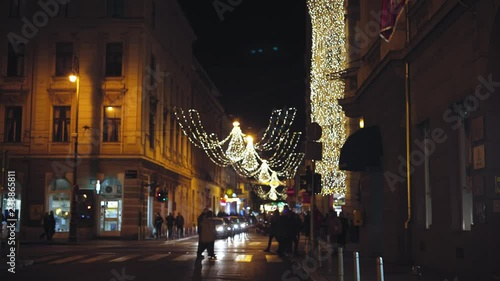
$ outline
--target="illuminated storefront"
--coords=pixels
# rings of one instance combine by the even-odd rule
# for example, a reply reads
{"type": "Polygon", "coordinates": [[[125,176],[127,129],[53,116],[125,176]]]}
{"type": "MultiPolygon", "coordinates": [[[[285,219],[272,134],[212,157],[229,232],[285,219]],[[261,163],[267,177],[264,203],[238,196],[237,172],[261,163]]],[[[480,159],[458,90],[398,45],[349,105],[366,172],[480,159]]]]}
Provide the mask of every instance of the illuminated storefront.
{"type": "Polygon", "coordinates": [[[96,185],[96,190],[98,193],[99,207],[99,236],[120,236],[122,222],[123,194],[123,186],[119,180],[112,178],[108,178],[101,183],[98,181],[96,185]]]}
{"type": "Polygon", "coordinates": [[[53,211],[56,223],[55,230],[56,233],[65,232],[69,231],[70,210],[71,184],[65,179],[61,178],[52,181],[52,183],[48,186],[47,195],[48,193],[46,206],[48,206],[46,212],[53,211]]]}

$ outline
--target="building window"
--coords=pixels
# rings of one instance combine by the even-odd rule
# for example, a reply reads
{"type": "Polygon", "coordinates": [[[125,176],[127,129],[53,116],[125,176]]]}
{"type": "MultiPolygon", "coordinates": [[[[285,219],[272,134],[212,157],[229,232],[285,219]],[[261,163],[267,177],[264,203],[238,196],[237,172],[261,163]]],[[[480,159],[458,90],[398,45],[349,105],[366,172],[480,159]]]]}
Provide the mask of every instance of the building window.
{"type": "Polygon", "coordinates": [[[107,77],[117,77],[122,76],[122,66],[123,48],[122,43],[108,43],[106,46],[106,68],[105,72],[107,77]]]}
{"type": "Polygon", "coordinates": [[[155,148],[155,138],[156,116],[157,100],[154,96],[150,96],[150,104],[149,123],[149,139],[150,147],[153,151],[155,148]]]}
{"type": "Polygon", "coordinates": [[[124,17],[124,0],[107,0],[107,16],[110,17],[114,17],[119,18],[124,17]]]}
{"type": "Polygon", "coordinates": [[[429,229],[432,224],[432,195],[430,183],[431,169],[430,164],[431,166],[430,159],[431,153],[434,153],[428,148],[432,147],[431,133],[430,130],[429,123],[425,122],[423,127],[424,139],[424,173],[425,195],[425,223],[426,229],[429,229]]]}
{"type": "Polygon", "coordinates": [[[70,121],[71,107],[69,106],[55,106],[53,110],[54,115],[53,120],[53,142],[68,142],[69,140],[70,121]]]}
{"type": "Polygon", "coordinates": [[[61,76],[67,76],[71,73],[73,65],[73,43],[56,43],[56,76],[60,77],[61,76]]]}
{"type": "Polygon", "coordinates": [[[118,142],[120,139],[121,117],[121,107],[116,107],[108,106],[104,108],[103,131],[103,142],[118,142]]]}
{"type": "Polygon", "coordinates": [[[11,107],[5,107],[5,125],[4,142],[21,142],[22,122],[22,106],[15,106],[11,107]]]}
{"type": "Polygon", "coordinates": [[[17,50],[15,50],[13,46],[9,42],[8,47],[7,72],[7,76],[14,77],[22,77],[24,74],[24,67],[25,49],[25,45],[21,44],[17,46],[17,50]]]}
{"type": "Polygon", "coordinates": [[[164,152],[166,151],[167,143],[167,133],[168,111],[166,107],[165,106],[163,110],[162,127],[162,135],[164,152]]]}
{"type": "Polygon", "coordinates": [[[9,17],[16,17],[16,18],[20,17],[20,11],[21,1],[23,0],[10,0],[9,13],[9,17]]]}
{"type": "Polygon", "coordinates": [[[151,19],[151,27],[154,29],[156,26],[156,4],[153,0],[152,4],[151,19]]]}
{"type": "Polygon", "coordinates": [[[156,68],[157,64],[155,55],[151,55],[151,59],[150,64],[151,69],[150,82],[151,88],[149,89],[153,90],[156,89],[155,85],[157,85],[158,81],[156,81],[156,75],[155,75],[157,70],[156,68]]]}
{"type": "Polygon", "coordinates": [[[468,131],[469,126],[468,119],[462,119],[458,134],[459,136],[459,158],[460,191],[462,202],[462,230],[470,231],[473,223],[473,207],[472,184],[471,177],[469,173],[470,165],[472,160],[471,153],[471,144],[470,135],[468,131]]]}
{"type": "Polygon", "coordinates": [[[68,17],[69,15],[69,5],[70,5],[69,1],[65,1],[68,3],[61,5],[59,5],[59,7],[57,15],[59,17],[68,17]]]}

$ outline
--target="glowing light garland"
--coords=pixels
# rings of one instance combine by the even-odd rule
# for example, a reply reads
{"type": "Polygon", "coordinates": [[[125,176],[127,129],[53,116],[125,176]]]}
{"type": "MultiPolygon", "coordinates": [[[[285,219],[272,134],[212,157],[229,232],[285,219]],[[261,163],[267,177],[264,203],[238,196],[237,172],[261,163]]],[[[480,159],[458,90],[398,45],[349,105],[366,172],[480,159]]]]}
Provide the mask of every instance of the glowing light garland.
{"type": "Polygon", "coordinates": [[[304,154],[292,152],[298,147],[301,133],[297,132],[290,133],[290,128],[296,113],[296,109],[278,110],[273,111],[269,124],[263,135],[262,139],[254,145],[252,136],[247,136],[242,132],[238,122],[233,122],[233,128],[229,135],[221,142],[215,134],[208,134],[201,123],[201,119],[197,111],[192,109],[187,114],[180,108],[174,108],[174,112],[179,125],[190,141],[196,146],[203,149],[212,161],[216,164],[223,167],[232,166],[238,175],[249,178],[253,177],[262,183],[271,187],[270,192],[264,192],[261,188],[257,193],[261,196],[267,196],[275,201],[279,196],[283,198],[283,192],[279,193],[276,188],[281,185],[286,185],[277,177],[291,178],[295,175],[298,167],[303,160],[304,154]],[[271,153],[271,157],[267,160],[260,157],[257,151],[271,153]],[[227,144],[227,149],[222,148],[227,144]]]}
{"type": "Polygon", "coordinates": [[[346,174],[338,168],[340,150],[346,139],[346,118],[337,100],[344,97],[344,82],[339,79],[331,79],[330,74],[344,71],[346,63],[346,39],[344,17],[344,1],[334,0],[308,0],[307,2],[312,25],[312,33],[311,88],[311,121],[316,122],[321,126],[323,134],[320,140],[323,144],[323,160],[317,162],[316,172],[322,174],[322,194],[325,195],[334,193],[345,194],[345,184],[346,174]]]}

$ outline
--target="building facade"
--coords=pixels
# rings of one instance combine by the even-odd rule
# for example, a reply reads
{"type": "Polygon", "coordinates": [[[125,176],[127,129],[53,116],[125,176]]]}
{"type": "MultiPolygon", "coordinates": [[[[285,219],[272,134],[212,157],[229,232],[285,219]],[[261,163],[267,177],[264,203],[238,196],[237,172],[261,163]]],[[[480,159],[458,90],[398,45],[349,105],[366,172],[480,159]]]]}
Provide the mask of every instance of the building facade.
{"type": "MultiPolygon", "coordinates": [[[[0,40],[0,117],[0,149],[8,151],[9,164],[8,169],[16,172],[16,210],[20,219],[21,239],[35,239],[41,233],[40,222],[43,212],[54,211],[56,219],[56,237],[68,236],[72,194],[77,193],[78,237],[112,236],[133,239],[143,239],[152,236],[154,214],[182,213],[186,227],[193,227],[201,207],[209,201],[215,206],[220,195],[221,172],[213,167],[198,163],[190,143],[177,124],[172,108],[176,106],[186,108],[194,105],[193,81],[196,77],[191,46],[196,38],[176,1],[141,1],[119,0],[65,1],[30,2],[32,1],[3,1],[1,5],[0,40]],[[208,199],[198,177],[202,168],[212,170],[215,179],[211,180],[212,190],[208,199]],[[165,191],[168,198],[165,203],[156,202],[155,191],[165,191]],[[76,83],[69,82],[69,74],[77,74],[76,83]],[[74,152],[77,139],[77,158],[74,152]]],[[[214,110],[222,114],[222,109],[218,105],[214,110]]]]}
{"type": "Polygon", "coordinates": [[[457,275],[459,280],[490,280],[499,275],[500,195],[499,182],[500,164],[497,157],[500,145],[499,129],[500,117],[498,113],[500,82],[500,1],[408,1],[408,9],[404,9],[389,43],[380,38],[379,31],[382,1],[348,1],[350,73],[346,78],[354,86],[351,94],[340,101],[348,117],[364,119],[365,128],[376,128],[381,134],[382,154],[380,165],[367,166],[361,171],[355,172],[359,177],[361,206],[365,215],[361,233],[360,249],[367,254],[380,254],[390,261],[407,261],[457,275]]]}

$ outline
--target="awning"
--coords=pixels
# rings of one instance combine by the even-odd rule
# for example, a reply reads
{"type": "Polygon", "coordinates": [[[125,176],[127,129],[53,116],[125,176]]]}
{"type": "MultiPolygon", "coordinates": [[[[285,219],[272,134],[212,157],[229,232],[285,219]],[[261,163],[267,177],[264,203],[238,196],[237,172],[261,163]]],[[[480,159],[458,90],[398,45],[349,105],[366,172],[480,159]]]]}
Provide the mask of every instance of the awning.
{"type": "Polygon", "coordinates": [[[357,131],[348,137],[341,150],[339,163],[339,167],[341,170],[354,171],[366,171],[368,167],[381,166],[382,148],[382,139],[379,126],[372,126],[370,127],[362,128],[357,131]]]}

